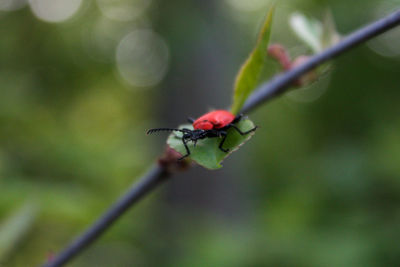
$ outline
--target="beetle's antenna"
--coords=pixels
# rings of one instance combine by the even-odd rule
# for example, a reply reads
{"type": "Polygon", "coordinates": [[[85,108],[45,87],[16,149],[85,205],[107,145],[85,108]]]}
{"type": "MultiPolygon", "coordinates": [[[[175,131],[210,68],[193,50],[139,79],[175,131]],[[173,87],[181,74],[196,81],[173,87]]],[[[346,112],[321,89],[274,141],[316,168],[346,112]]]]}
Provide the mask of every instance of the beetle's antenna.
{"type": "Polygon", "coordinates": [[[151,129],[147,131],[147,134],[150,134],[161,131],[178,131],[184,133],[189,131],[191,130],[186,129],[182,129],[166,128],[153,128],[155,129],[151,129]]]}

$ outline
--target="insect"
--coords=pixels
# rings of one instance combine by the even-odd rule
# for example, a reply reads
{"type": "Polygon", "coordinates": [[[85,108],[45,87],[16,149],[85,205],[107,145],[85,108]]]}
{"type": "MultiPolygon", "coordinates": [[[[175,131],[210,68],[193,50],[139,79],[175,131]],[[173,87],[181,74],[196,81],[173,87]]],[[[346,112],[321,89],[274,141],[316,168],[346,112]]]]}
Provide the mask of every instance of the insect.
{"type": "Polygon", "coordinates": [[[197,140],[216,137],[223,138],[219,144],[219,149],[225,153],[229,152],[229,149],[224,149],[223,145],[227,137],[227,131],[231,128],[235,129],[238,133],[242,135],[246,135],[256,130],[257,126],[247,131],[243,132],[238,128],[235,124],[241,120],[243,116],[242,114],[237,116],[234,115],[228,111],[224,110],[216,110],[207,113],[201,116],[197,119],[188,118],[188,120],[193,126],[194,130],[189,129],[185,128],[180,129],[172,128],[157,128],[148,130],[146,134],[149,134],[160,131],[176,131],[184,133],[181,138],[182,142],[185,147],[187,153],[178,159],[181,160],[189,156],[191,153],[187,145],[188,141],[192,141],[196,147],[197,140]]]}

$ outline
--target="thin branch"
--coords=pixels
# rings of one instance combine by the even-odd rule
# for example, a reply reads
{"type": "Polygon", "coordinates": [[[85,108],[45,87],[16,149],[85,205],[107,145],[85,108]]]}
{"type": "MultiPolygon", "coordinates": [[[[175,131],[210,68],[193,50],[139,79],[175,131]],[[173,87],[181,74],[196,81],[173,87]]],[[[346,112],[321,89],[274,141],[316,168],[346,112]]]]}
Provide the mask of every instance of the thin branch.
{"type": "Polygon", "coordinates": [[[400,24],[400,10],[398,10],[384,18],[377,21],[358,30],[347,37],[337,44],[316,55],[312,56],[308,61],[292,69],[277,76],[271,80],[263,84],[255,91],[252,94],[245,103],[240,113],[247,113],[266,101],[281,94],[290,88],[291,84],[304,74],[321,64],[349,50],[359,44],[363,43],[376,36],[391,29],[392,28],[400,24]]]}
{"type": "MultiPolygon", "coordinates": [[[[355,32],[337,44],[319,54],[312,57],[305,63],[286,72],[274,78],[270,81],[262,85],[249,97],[240,113],[247,113],[268,100],[279,95],[289,88],[293,82],[303,75],[317,66],[349,50],[355,46],[368,40],[400,24],[400,10],[397,11],[384,18],[369,25],[355,32]]],[[[148,193],[152,191],[156,186],[166,179],[168,175],[167,166],[158,165],[154,167],[136,184],[124,195],[101,217],[85,232],[74,241],[53,259],[42,266],[47,267],[55,267],[62,266],[87,247],[92,243],[122,215],[132,206],[148,193]]]]}
{"type": "Polygon", "coordinates": [[[60,253],[56,257],[42,266],[51,267],[61,266],[65,264],[93,242],[118,219],[123,214],[135,203],[154,189],[157,185],[166,180],[168,176],[168,172],[163,168],[156,164],[138,183],[134,184],[128,192],[123,195],[114,205],[110,207],[106,213],[101,217],[89,228],[60,253]]]}

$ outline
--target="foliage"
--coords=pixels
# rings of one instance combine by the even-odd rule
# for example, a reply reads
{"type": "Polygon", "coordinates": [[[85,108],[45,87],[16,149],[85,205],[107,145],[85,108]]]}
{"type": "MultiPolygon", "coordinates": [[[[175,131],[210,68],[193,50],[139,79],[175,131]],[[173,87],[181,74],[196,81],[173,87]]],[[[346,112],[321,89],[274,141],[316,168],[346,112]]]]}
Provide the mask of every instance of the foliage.
{"type": "MultiPolygon", "coordinates": [[[[190,151],[191,151],[190,158],[200,165],[208,169],[217,169],[222,167],[221,162],[233,152],[239,148],[243,143],[250,139],[254,132],[252,132],[244,136],[240,135],[234,128],[230,128],[226,139],[223,148],[231,150],[227,153],[224,152],[219,149],[219,143],[221,142],[221,138],[208,138],[198,141],[196,147],[190,142],[187,144],[190,151]]],[[[169,146],[183,155],[187,153],[181,139],[182,133],[178,132],[170,135],[167,142],[169,146]]],[[[237,127],[243,132],[247,131],[255,127],[253,123],[248,119],[243,119],[237,123],[237,127]]],[[[188,124],[186,125],[181,125],[179,128],[193,129],[192,125],[188,124]]]]}
{"type": "MultiPolygon", "coordinates": [[[[207,107],[229,106],[229,87],[237,66],[252,47],[252,39],[265,9],[251,6],[264,1],[163,1],[153,0],[151,9],[137,20],[115,20],[103,15],[104,4],[131,3],[141,1],[96,1],[96,5],[85,3],[74,18],[62,23],[47,23],[36,18],[28,7],[10,12],[0,12],[0,34],[4,37],[0,45],[0,93],[0,224],[4,224],[27,203],[34,199],[39,211],[24,234],[18,236],[0,262],[4,267],[39,266],[48,256],[63,247],[91,223],[148,168],[163,149],[161,139],[147,138],[145,130],[155,125],[167,126],[184,120],[188,115],[202,112],[207,107]],[[128,31],[139,28],[154,28],[168,43],[171,59],[164,82],[153,88],[138,88],[126,85],[116,73],[115,48],[128,31]]],[[[384,37],[357,48],[336,60],[334,70],[317,84],[322,91],[319,95],[284,96],[257,110],[251,117],[260,127],[252,141],[224,161],[224,168],[211,172],[198,167],[178,177],[157,190],[122,218],[93,246],[71,263],[72,267],[95,266],[358,266],[368,267],[399,266],[400,205],[399,80],[398,37],[389,32],[384,37]]],[[[380,13],[390,1],[363,0],[364,9],[360,13],[360,2],[340,0],[316,1],[287,1],[284,8],[278,7],[274,20],[273,42],[285,40],[290,52],[296,52],[300,45],[288,28],[287,19],[292,11],[300,11],[318,17],[328,4],[341,32],[348,32],[376,18],[377,9],[380,13]]],[[[124,14],[141,10],[117,7],[112,14],[124,14]]],[[[267,62],[266,69],[272,69],[273,62],[267,62]]],[[[38,1],[4,1],[9,2],[42,2],[38,1]]]]}
{"type": "Polygon", "coordinates": [[[237,114],[240,110],[247,98],[256,87],[258,83],[259,78],[264,66],[267,58],[267,49],[269,42],[271,32],[273,15],[275,8],[273,5],[268,12],[266,18],[260,31],[258,37],[256,44],[253,50],[249,56],[241,67],[235,81],[233,100],[232,109],[231,109],[233,114],[237,114]]]}
{"type": "Polygon", "coordinates": [[[32,226],[37,213],[37,208],[34,204],[27,203],[26,204],[4,221],[2,225],[0,225],[0,259],[4,259],[10,251],[11,251],[17,246],[20,241],[24,239],[24,236],[29,230],[32,226]]]}
{"type": "MultiPolygon", "coordinates": [[[[267,57],[267,49],[271,32],[273,14],[276,7],[273,5],[269,10],[262,27],[258,35],[258,39],[253,50],[242,66],[236,78],[234,92],[233,96],[232,113],[237,115],[247,98],[256,87],[267,57]]],[[[187,144],[191,152],[190,158],[202,166],[209,169],[217,169],[223,166],[219,163],[237,149],[255,133],[252,133],[247,136],[241,136],[233,129],[228,130],[228,136],[225,142],[226,148],[230,149],[229,153],[225,153],[218,148],[219,142],[221,142],[221,138],[216,138],[200,140],[196,148],[193,144],[187,144]]],[[[184,145],[180,139],[182,133],[172,133],[169,137],[167,143],[171,147],[183,155],[187,153],[184,145]]],[[[255,126],[250,120],[246,120],[239,123],[238,127],[244,131],[251,129],[255,126]]],[[[192,125],[181,125],[179,128],[193,129],[192,125]]]]}
{"type": "Polygon", "coordinates": [[[290,15],[290,25],[293,31],[305,44],[309,46],[314,53],[318,53],[338,42],[340,40],[340,36],[337,31],[332,15],[329,11],[325,13],[322,22],[315,19],[306,17],[305,15],[299,12],[296,12],[290,15]]]}

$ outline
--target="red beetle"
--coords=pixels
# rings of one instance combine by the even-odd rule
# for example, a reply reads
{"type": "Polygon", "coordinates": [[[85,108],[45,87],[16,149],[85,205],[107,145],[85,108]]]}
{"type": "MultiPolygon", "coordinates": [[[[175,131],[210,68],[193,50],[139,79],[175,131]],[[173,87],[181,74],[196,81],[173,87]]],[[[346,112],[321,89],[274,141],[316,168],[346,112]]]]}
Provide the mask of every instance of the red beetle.
{"type": "Polygon", "coordinates": [[[200,129],[203,130],[219,129],[224,127],[231,123],[235,120],[235,116],[233,114],[228,111],[224,110],[216,110],[205,114],[200,117],[193,122],[193,128],[196,130],[200,129]]]}
{"type": "Polygon", "coordinates": [[[148,130],[146,134],[149,134],[160,131],[178,131],[183,133],[182,138],[181,138],[187,152],[187,154],[183,156],[178,160],[180,160],[190,155],[190,151],[187,145],[187,141],[192,141],[196,147],[197,140],[207,138],[218,137],[222,138],[222,139],[219,145],[219,149],[226,153],[230,150],[222,147],[226,139],[227,135],[227,129],[233,128],[242,135],[246,135],[256,130],[257,126],[245,132],[243,132],[234,124],[240,121],[243,116],[241,115],[236,116],[228,111],[224,110],[216,110],[207,113],[195,120],[193,119],[188,119],[193,125],[194,130],[189,129],[185,128],[180,129],[168,128],[157,128],[148,130]]]}

